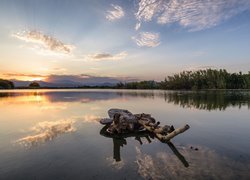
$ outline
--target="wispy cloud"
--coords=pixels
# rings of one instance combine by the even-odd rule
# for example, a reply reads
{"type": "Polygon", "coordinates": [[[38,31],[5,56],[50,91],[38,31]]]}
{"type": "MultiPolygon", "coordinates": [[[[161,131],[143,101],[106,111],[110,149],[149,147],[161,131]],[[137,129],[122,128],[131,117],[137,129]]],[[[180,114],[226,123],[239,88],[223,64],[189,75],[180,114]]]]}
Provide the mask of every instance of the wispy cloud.
{"type": "Polygon", "coordinates": [[[67,71],[67,69],[66,68],[62,68],[58,67],[52,68],[41,67],[40,69],[39,67],[39,71],[49,73],[47,72],[54,73],[63,73],[67,71]]]}
{"type": "Polygon", "coordinates": [[[161,6],[161,5],[166,3],[165,1],[161,0],[140,0],[138,6],[138,10],[135,15],[137,19],[139,22],[144,21],[146,21],[147,22],[152,20],[153,16],[154,16],[160,11],[162,11],[161,6]]]}
{"type": "Polygon", "coordinates": [[[42,75],[36,74],[8,73],[2,73],[0,76],[5,79],[13,79],[26,81],[41,80],[50,83],[54,83],[59,84],[64,83],[62,84],[73,83],[75,86],[76,84],[81,85],[93,85],[107,83],[115,84],[121,82],[125,82],[123,81],[129,82],[138,81],[139,79],[134,77],[122,76],[119,77],[115,76],[96,76],[88,74],[50,74],[42,75]]]}
{"type": "Polygon", "coordinates": [[[126,77],[120,77],[102,76],[95,76],[86,74],[74,75],[57,75],[53,74],[55,75],[49,75],[45,80],[46,82],[57,83],[63,83],[61,82],[68,83],[68,82],[70,83],[74,82],[75,84],[77,83],[80,85],[84,85],[82,84],[88,85],[95,84],[101,84],[105,82],[111,83],[113,84],[117,83],[121,81],[131,81],[132,78],[126,77]]]}
{"type": "Polygon", "coordinates": [[[36,78],[37,76],[37,78],[41,77],[39,78],[45,77],[43,75],[35,74],[31,74],[17,73],[5,73],[2,75],[7,76],[16,76],[25,77],[23,76],[27,77],[27,76],[36,78]]]}
{"type": "Polygon", "coordinates": [[[108,19],[110,21],[114,21],[123,17],[124,17],[125,14],[121,6],[111,4],[111,10],[108,10],[106,14],[106,19],[108,19]]]}
{"type": "Polygon", "coordinates": [[[32,74],[16,73],[4,73],[0,75],[7,79],[13,79],[26,80],[30,81],[31,80],[42,80],[46,78],[48,76],[37,74],[32,74]]]}
{"type": "Polygon", "coordinates": [[[12,36],[20,40],[22,40],[26,42],[32,43],[35,45],[31,48],[35,49],[40,50],[48,50],[52,52],[58,53],[67,54],[71,53],[74,47],[75,46],[66,44],[59,40],[54,37],[41,33],[43,32],[35,31],[21,31],[23,32],[19,32],[12,34],[12,36]]]}
{"type": "Polygon", "coordinates": [[[150,47],[155,47],[159,45],[160,43],[160,35],[157,33],[146,32],[142,32],[137,35],[138,36],[132,37],[132,38],[138,46],[143,47],[143,46],[150,47]]]}
{"type": "Polygon", "coordinates": [[[138,22],[135,29],[139,29],[141,22],[148,22],[156,19],[157,23],[162,24],[166,24],[177,23],[182,26],[192,31],[197,31],[205,29],[210,28],[219,24],[223,21],[228,19],[246,10],[250,9],[250,0],[188,0],[171,0],[167,1],[163,0],[140,0],[138,6],[138,10],[135,15],[138,22]]]}
{"type": "Polygon", "coordinates": [[[113,60],[120,60],[126,58],[128,54],[126,54],[128,53],[124,51],[116,54],[105,53],[101,53],[91,54],[85,56],[84,58],[88,60],[95,61],[113,60]]]}

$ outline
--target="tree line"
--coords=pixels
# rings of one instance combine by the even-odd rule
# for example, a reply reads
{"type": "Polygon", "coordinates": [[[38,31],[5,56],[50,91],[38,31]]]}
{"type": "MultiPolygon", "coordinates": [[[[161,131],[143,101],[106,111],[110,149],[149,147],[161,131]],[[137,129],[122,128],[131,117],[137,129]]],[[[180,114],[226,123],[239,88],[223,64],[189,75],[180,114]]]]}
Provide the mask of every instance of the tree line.
{"type": "MultiPolygon", "coordinates": [[[[14,83],[13,82],[8,80],[0,79],[0,89],[14,89],[15,87],[14,83]]],[[[36,88],[40,88],[40,86],[38,82],[31,82],[27,88],[36,89],[36,88]]]]}
{"type": "Polygon", "coordinates": [[[121,82],[116,85],[115,88],[122,89],[159,89],[159,83],[155,81],[141,81],[137,82],[133,82],[123,83],[121,82]]]}
{"type": "Polygon", "coordinates": [[[189,90],[210,89],[250,89],[250,71],[246,74],[241,73],[243,72],[235,73],[230,73],[228,72],[224,69],[217,70],[213,69],[206,69],[208,70],[188,71],[184,71],[178,74],[176,74],[172,76],[168,76],[164,81],[160,82],[160,88],[163,89],[184,89],[189,90]]]}
{"type": "Polygon", "coordinates": [[[0,79],[0,89],[13,89],[14,87],[14,83],[8,80],[0,79]]]}
{"type": "Polygon", "coordinates": [[[250,89],[250,70],[246,75],[241,72],[237,73],[230,73],[223,69],[218,70],[212,69],[205,69],[207,70],[187,71],[183,71],[183,72],[166,77],[164,81],[159,82],[153,81],[144,81],[124,83],[121,82],[116,85],[116,88],[121,89],[152,89],[181,90],[179,89],[185,90],[189,90],[212,89],[250,89]]]}
{"type": "MultiPolygon", "coordinates": [[[[205,69],[207,70],[187,71],[183,71],[183,72],[166,77],[164,81],[159,82],[153,81],[155,80],[149,81],[127,82],[126,83],[120,82],[113,86],[112,87],[108,86],[97,86],[95,87],[91,86],[75,87],[78,88],[101,88],[106,89],[104,88],[115,89],[155,89],[178,90],[189,90],[212,89],[250,89],[250,71],[244,75],[242,72],[236,73],[230,73],[223,69],[218,70],[212,69],[205,69]]],[[[0,79],[0,89],[14,89],[14,83],[10,81],[6,80],[0,79]]],[[[40,85],[36,82],[31,82],[28,88],[40,88],[40,85]]]]}

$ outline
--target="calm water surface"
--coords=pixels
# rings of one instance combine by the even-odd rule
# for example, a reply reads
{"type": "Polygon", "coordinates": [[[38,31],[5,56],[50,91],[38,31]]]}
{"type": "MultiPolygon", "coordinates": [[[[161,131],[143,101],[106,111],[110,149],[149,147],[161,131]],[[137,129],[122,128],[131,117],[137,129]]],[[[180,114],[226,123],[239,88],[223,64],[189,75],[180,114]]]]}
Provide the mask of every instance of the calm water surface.
{"type": "Polygon", "coordinates": [[[16,90],[14,91],[0,91],[0,179],[45,179],[49,180],[64,179],[250,179],[250,91],[205,91],[201,92],[161,91],[105,90],[16,90]],[[164,144],[146,134],[132,135],[128,137],[118,138],[107,137],[103,132],[103,126],[97,121],[102,117],[107,117],[107,111],[111,108],[118,108],[127,109],[134,113],[149,113],[163,124],[172,124],[176,127],[188,124],[192,127],[186,132],[174,138],[171,144],[164,144]]]}

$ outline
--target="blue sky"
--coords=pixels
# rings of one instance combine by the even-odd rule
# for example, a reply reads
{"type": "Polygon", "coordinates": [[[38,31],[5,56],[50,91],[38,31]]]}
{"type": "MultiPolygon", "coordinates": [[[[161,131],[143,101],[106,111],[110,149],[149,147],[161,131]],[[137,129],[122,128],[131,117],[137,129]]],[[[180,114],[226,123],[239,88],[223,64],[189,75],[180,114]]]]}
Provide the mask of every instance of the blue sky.
{"type": "Polygon", "coordinates": [[[69,75],[78,76],[82,74],[92,76],[116,77],[126,79],[133,78],[162,80],[165,76],[185,70],[194,70],[208,68],[225,68],[231,72],[236,71],[249,72],[250,65],[250,0],[244,0],[113,0],[11,0],[0,0],[0,70],[2,78],[30,80],[45,79],[51,75],[69,75]]]}

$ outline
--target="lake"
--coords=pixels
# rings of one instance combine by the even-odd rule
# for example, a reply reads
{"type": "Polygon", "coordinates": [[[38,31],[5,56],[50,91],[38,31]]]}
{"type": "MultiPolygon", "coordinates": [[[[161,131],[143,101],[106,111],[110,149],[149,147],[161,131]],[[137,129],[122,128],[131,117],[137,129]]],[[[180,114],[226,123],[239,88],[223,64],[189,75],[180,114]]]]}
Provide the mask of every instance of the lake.
{"type": "Polygon", "coordinates": [[[0,179],[17,179],[21,180],[38,179],[54,180],[61,179],[250,179],[250,91],[203,91],[197,92],[185,91],[135,90],[22,90],[0,91],[0,179]],[[111,108],[127,109],[133,113],[149,113],[163,125],[173,125],[177,128],[186,124],[190,124],[190,129],[184,133],[177,136],[169,144],[163,143],[147,134],[140,134],[141,138],[134,136],[119,138],[113,138],[106,135],[103,126],[99,122],[99,118],[108,117],[107,111],[111,108]]]}

